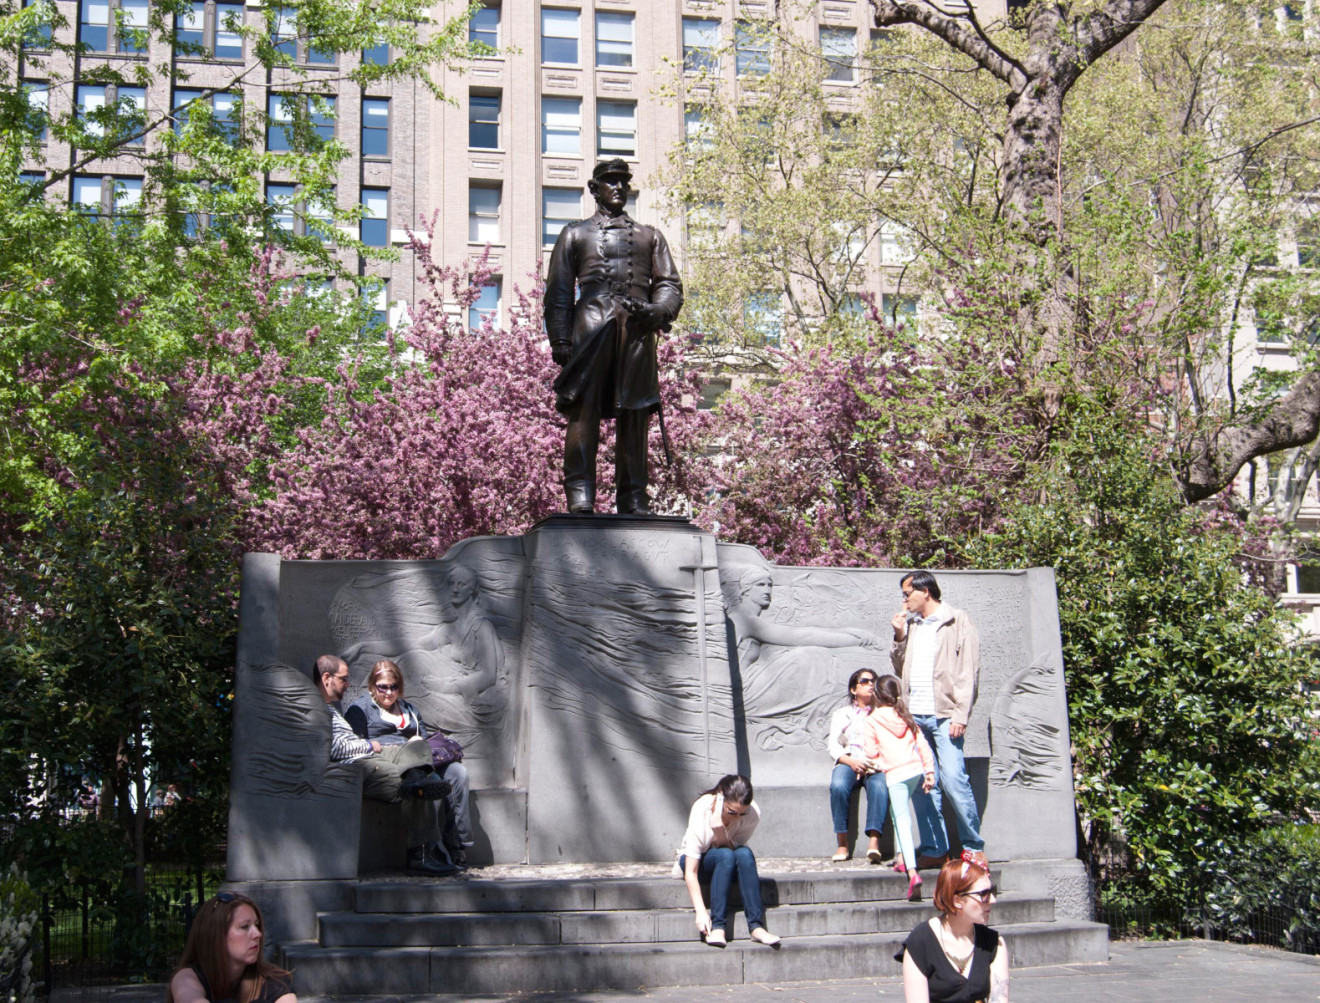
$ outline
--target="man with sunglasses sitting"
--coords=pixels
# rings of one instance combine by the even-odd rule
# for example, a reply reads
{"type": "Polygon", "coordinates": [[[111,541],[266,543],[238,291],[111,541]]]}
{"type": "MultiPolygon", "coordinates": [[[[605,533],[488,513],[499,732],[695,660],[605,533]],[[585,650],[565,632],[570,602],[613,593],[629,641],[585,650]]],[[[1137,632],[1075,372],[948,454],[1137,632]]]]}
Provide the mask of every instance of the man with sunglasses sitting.
{"type": "Polygon", "coordinates": [[[444,800],[451,791],[450,785],[435,774],[429,744],[419,741],[384,746],[378,741],[358,737],[342,713],[340,702],[349,685],[349,668],[344,660],[332,655],[321,655],[315,663],[315,680],[328,709],[331,727],[331,761],[364,761],[364,796],[379,801],[400,804],[407,833],[407,869],[435,875],[453,874],[458,868],[442,856],[435,846],[443,840],[446,806],[444,800]]]}

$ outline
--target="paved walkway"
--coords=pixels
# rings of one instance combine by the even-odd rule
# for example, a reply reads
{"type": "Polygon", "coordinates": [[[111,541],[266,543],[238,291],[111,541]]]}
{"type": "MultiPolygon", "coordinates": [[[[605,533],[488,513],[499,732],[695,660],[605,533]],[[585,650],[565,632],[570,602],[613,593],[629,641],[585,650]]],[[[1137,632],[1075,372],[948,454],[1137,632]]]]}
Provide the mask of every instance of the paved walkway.
{"type": "MultiPolygon", "coordinates": [[[[1320,999],[1320,957],[1291,954],[1278,950],[1199,941],[1114,943],[1109,963],[1024,969],[1013,974],[1011,1003],[1211,1003],[1252,1000],[1256,1003],[1317,1003],[1320,999]]],[[[895,977],[780,984],[758,984],[697,989],[692,987],[472,997],[447,996],[305,997],[301,1003],[458,1003],[464,1001],[527,1003],[632,1003],[643,1000],[661,1003],[702,1000],[730,1003],[890,1003],[902,1000],[901,980],[895,977]]],[[[126,986],[108,990],[56,990],[49,1003],[161,1003],[164,986],[126,986]]]]}
{"type": "MultiPolygon", "coordinates": [[[[1011,987],[1011,1003],[1205,1003],[1252,1000],[1256,1003],[1316,1003],[1320,998],[1320,957],[1291,954],[1277,950],[1199,941],[1111,944],[1111,960],[1107,963],[1025,969],[1015,973],[1011,987]]],[[[629,1003],[642,1000],[675,1003],[695,1000],[737,1003],[891,1003],[904,999],[900,977],[779,984],[758,984],[697,989],[690,987],[473,997],[445,996],[407,997],[334,997],[335,1003],[458,1003],[464,1001],[527,1003],[629,1003]]],[[[301,1003],[329,1003],[332,997],[312,998],[301,1003]]]]}

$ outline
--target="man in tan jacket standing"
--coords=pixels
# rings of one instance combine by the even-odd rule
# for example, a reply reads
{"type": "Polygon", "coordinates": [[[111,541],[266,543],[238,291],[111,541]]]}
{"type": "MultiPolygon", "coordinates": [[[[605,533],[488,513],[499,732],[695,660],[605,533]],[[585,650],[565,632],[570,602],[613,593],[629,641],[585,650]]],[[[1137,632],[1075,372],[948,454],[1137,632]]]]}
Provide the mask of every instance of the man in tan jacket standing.
{"type": "Polygon", "coordinates": [[[916,571],[902,578],[903,608],[892,618],[893,640],[890,657],[895,671],[905,684],[908,708],[935,752],[937,784],[929,796],[914,799],[920,836],[918,867],[941,866],[950,851],[943,819],[941,789],[950,799],[956,819],[964,858],[987,868],[979,814],[965,766],[963,748],[965,731],[976,696],[979,667],[979,641],[977,631],[966,613],[942,602],[940,588],[934,576],[926,571],[916,571]]]}

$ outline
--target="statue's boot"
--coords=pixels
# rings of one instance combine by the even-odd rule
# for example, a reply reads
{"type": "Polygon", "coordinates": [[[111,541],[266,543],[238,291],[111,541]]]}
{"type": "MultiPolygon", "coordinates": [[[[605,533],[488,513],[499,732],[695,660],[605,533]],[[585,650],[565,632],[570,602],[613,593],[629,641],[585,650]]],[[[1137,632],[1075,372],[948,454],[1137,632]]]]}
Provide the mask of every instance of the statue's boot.
{"type": "Polygon", "coordinates": [[[593,514],[595,509],[595,485],[583,482],[565,483],[568,511],[573,514],[593,514]]]}

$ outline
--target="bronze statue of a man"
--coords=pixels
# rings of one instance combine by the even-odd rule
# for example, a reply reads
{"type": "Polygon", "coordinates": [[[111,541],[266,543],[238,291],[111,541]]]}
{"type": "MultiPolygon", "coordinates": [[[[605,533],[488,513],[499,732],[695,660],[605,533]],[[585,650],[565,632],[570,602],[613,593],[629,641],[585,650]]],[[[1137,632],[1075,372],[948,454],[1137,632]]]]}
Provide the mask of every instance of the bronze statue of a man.
{"type": "Polygon", "coordinates": [[[657,331],[668,331],[683,302],[682,284],[664,236],[654,227],[635,222],[623,211],[630,192],[631,173],[625,161],[613,158],[597,165],[588,186],[598,206],[592,217],[563,227],[550,258],[543,310],[553,358],[562,369],[554,384],[557,409],[568,418],[563,468],[568,508],[571,513],[593,513],[596,493],[596,462],[601,418],[616,419],[616,508],[619,513],[649,514],[647,446],[650,415],[660,408],[656,350],[657,331]]]}

